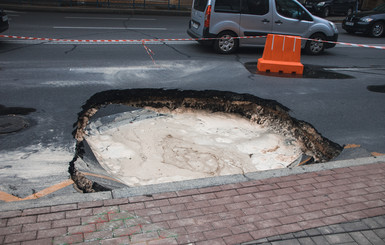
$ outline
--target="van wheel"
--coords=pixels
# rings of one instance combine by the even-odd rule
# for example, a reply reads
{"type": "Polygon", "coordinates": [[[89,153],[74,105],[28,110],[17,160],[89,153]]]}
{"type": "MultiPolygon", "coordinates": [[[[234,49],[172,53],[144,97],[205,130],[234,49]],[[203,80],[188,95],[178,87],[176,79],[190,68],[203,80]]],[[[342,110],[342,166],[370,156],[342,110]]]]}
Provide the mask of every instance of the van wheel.
{"type": "Polygon", "coordinates": [[[232,37],[236,37],[236,36],[233,32],[227,31],[223,31],[225,32],[221,32],[217,37],[218,39],[215,40],[214,45],[214,50],[218,53],[225,54],[229,54],[234,52],[238,49],[239,43],[239,39],[232,37]]]}
{"type": "Polygon", "coordinates": [[[325,47],[325,43],[321,41],[327,40],[324,34],[320,33],[316,33],[309,38],[314,40],[309,40],[306,42],[305,49],[306,53],[312,55],[318,55],[323,52],[323,51],[325,47]],[[318,40],[320,41],[317,41],[318,40]]]}

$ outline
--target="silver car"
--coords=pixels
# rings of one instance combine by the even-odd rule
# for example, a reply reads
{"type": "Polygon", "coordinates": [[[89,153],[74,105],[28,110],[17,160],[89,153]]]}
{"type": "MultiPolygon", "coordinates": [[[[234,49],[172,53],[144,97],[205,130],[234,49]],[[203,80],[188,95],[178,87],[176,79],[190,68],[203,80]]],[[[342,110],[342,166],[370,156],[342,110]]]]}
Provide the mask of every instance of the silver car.
{"type": "Polygon", "coordinates": [[[296,0],[194,0],[192,8],[191,18],[187,32],[192,38],[216,38],[210,41],[198,41],[201,43],[210,43],[218,53],[226,54],[235,52],[239,46],[264,46],[266,38],[257,38],[269,34],[276,34],[293,35],[311,39],[302,41],[302,47],[308,53],[314,55],[320,54],[326,48],[331,48],[335,46],[335,43],[321,42],[322,40],[336,42],[338,38],[338,31],[333,22],[314,16],[296,0]],[[233,38],[235,37],[254,37],[252,38],[233,38]]]}

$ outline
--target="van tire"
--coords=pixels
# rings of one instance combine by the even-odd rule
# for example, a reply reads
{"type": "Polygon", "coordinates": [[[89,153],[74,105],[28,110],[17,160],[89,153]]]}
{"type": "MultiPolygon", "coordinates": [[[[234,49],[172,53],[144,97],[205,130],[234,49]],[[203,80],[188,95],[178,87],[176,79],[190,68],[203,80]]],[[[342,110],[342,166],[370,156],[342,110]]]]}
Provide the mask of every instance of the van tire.
{"type": "Polygon", "coordinates": [[[214,48],[215,52],[222,54],[229,54],[233,53],[238,49],[239,45],[239,39],[235,38],[231,38],[233,37],[237,37],[238,36],[234,33],[230,31],[225,31],[218,34],[217,38],[214,43],[214,48]]]}
{"type": "Polygon", "coordinates": [[[322,53],[324,51],[326,43],[322,42],[314,41],[317,40],[326,40],[326,36],[324,34],[320,33],[315,33],[309,38],[315,40],[308,40],[306,43],[305,48],[305,52],[310,55],[318,55],[322,53]]]}

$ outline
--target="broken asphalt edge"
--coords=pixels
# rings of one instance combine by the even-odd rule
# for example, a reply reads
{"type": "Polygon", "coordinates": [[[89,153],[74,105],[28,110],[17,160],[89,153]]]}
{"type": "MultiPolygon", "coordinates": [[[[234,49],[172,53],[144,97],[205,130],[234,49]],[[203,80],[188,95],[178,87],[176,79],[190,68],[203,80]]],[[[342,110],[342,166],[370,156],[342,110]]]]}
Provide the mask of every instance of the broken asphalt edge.
{"type": "Polygon", "coordinates": [[[385,162],[385,156],[378,156],[376,157],[368,157],[328,162],[289,168],[270,170],[250,173],[243,175],[232,175],[215,177],[184,181],[161,184],[136,187],[128,187],[117,189],[110,191],[91,193],[77,193],[68,195],[51,197],[47,196],[39,199],[14,202],[0,203],[0,212],[9,211],[59,205],[82,202],[86,202],[129,197],[155,194],[176,191],[222,185],[256,180],[260,180],[313,172],[342,168],[365,165],[385,162]]]}

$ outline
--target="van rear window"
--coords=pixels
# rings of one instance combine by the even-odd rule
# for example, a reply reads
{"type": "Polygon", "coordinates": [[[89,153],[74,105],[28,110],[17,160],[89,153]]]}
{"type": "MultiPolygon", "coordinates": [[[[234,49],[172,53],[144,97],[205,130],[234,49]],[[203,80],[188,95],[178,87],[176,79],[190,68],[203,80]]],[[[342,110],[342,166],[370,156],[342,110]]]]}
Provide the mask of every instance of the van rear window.
{"type": "Polygon", "coordinates": [[[207,4],[208,0],[195,0],[194,3],[194,4],[193,8],[198,11],[203,12],[204,12],[207,4]]]}
{"type": "Polygon", "coordinates": [[[214,10],[216,12],[221,12],[236,13],[240,13],[240,0],[216,0],[214,10]]]}

